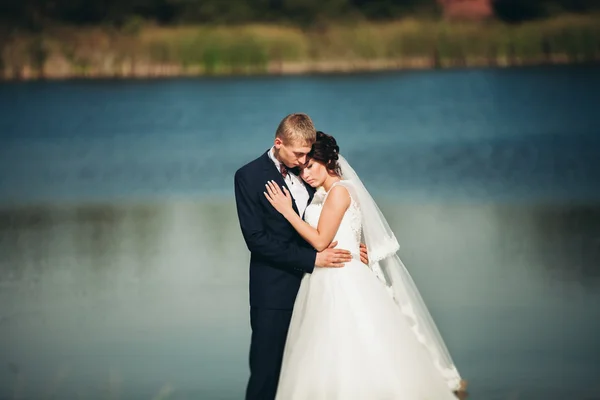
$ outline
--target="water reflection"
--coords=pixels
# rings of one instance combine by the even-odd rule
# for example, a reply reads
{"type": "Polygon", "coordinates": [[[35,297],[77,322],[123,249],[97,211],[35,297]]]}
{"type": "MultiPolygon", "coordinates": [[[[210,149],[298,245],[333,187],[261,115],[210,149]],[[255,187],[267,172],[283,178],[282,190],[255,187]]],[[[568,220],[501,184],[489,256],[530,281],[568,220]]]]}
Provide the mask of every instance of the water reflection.
{"type": "Polygon", "coordinates": [[[575,285],[592,290],[598,290],[600,275],[600,208],[596,206],[564,206],[553,205],[538,208],[535,213],[530,213],[525,210],[516,208],[513,212],[515,219],[519,221],[518,225],[510,223],[510,219],[500,217],[498,221],[504,221],[503,229],[512,239],[506,238],[506,246],[511,250],[518,253],[526,253],[529,247],[534,249],[535,259],[534,265],[544,269],[546,279],[575,285]],[[515,236],[519,236],[523,239],[518,242],[513,240],[515,236]]]}
{"type": "MultiPolygon", "coordinates": [[[[0,344],[0,356],[3,364],[12,366],[4,375],[0,373],[0,386],[10,393],[11,377],[16,374],[27,378],[27,395],[34,396],[50,384],[57,368],[64,364],[75,370],[64,386],[65,393],[88,393],[93,396],[102,394],[100,389],[109,370],[123,375],[123,393],[134,395],[151,392],[153,386],[175,382],[180,390],[191,389],[195,394],[216,384],[216,392],[228,393],[227,388],[243,379],[245,338],[247,334],[243,258],[235,264],[223,248],[223,224],[219,224],[219,207],[180,203],[142,206],[116,205],[26,208],[2,210],[0,220],[0,272],[0,318],[4,340],[0,344]],[[224,386],[225,370],[238,371],[224,386]]],[[[241,244],[230,239],[226,245],[242,249],[241,244]]]]}
{"type": "MultiPolygon", "coordinates": [[[[241,238],[233,203],[217,199],[201,201],[133,204],[64,205],[0,209],[0,365],[0,398],[15,396],[15,391],[32,398],[52,392],[61,397],[106,398],[107,393],[124,398],[151,398],[161,390],[172,393],[172,398],[240,399],[247,374],[248,323],[247,318],[247,251],[241,238]]],[[[600,395],[595,383],[600,371],[600,349],[596,338],[600,323],[593,313],[600,304],[600,207],[592,205],[407,204],[388,199],[381,204],[402,245],[401,255],[416,280],[470,386],[471,397],[490,399],[521,398],[525,399],[580,398],[600,395]]]]}

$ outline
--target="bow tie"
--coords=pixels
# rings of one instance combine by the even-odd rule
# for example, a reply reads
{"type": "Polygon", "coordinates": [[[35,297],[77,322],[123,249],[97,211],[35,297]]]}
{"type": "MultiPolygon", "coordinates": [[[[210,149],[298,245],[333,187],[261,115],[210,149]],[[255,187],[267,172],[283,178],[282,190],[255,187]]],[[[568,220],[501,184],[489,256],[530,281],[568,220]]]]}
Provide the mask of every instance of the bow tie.
{"type": "Polygon", "coordinates": [[[286,164],[281,163],[280,166],[280,171],[283,177],[285,178],[289,172],[297,176],[299,175],[299,171],[300,172],[298,167],[290,168],[285,165],[286,164]]]}

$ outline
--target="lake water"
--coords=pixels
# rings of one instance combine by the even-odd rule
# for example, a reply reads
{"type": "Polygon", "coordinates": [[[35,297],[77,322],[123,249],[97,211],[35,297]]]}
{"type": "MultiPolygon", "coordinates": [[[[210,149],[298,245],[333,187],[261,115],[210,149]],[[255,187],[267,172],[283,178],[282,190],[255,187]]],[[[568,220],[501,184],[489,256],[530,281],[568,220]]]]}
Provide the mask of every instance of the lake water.
{"type": "Polygon", "coordinates": [[[233,172],[270,147],[278,121],[289,112],[309,112],[318,128],[336,136],[342,150],[380,204],[401,244],[400,254],[419,287],[463,376],[470,382],[470,399],[600,400],[600,168],[600,68],[588,67],[546,67],[521,69],[430,71],[328,76],[181,79],[148,81],[86,81],[7,83],[0,85],[0,399],[241,399],[245,390],[249,336],[247,286],[249,254],[241,237],[233,200],[233,172]]]}

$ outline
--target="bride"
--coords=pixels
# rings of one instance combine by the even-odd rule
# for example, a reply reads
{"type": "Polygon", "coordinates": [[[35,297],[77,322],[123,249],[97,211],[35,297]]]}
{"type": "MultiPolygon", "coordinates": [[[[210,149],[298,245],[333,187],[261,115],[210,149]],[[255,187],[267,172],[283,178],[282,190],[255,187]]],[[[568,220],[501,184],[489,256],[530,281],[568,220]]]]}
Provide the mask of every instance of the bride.
{"type": "Polygon", "coordinates": [[[274,182],[267,182],[265,195],[274,208],[284,216],[303,238],[319,252],[336,240],[337,247],[349,250],[354,258],[342,268],[320,268],[304,276],[295,303],[285,348],[276,400],[426,400],[456,400],[454,393],[464,390],[464,384],[432,319],[409,274],[396,254],[400,246],[381,212],[354,171],[342,156],[334,138],[322,132],[317,132],[317,140],[308,156],[308,161],[301,173],[302,180],[318,190],[305,213],[305,223],[293,209],[291,195],[285,187],[281,190],[274,182]],[[360,262],[359,251],[361,240],[366,243],[370,260],[368,266],[360,262]]]}

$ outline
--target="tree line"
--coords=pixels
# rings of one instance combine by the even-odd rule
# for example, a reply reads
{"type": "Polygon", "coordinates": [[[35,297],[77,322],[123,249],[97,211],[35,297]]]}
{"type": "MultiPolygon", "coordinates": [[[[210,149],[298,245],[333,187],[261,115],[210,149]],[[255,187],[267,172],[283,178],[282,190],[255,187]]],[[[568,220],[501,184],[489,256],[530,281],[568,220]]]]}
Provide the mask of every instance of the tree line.
{"type": "MultiPolygon", "coordinates": [[[[134,18],[153,21],[160,24],[204,23],[227,24],[258,22],[290,23],[303,25],[316,23],[320,21],[332,21],[359,18],[377,21],[395,19],[411,15],[422,16],[440,15],[440,8],[437,0],[1,0],[0,5],[0,24],[36,29],[48,23],[122,25],[134,18]]],[[[583,13],[600,9],[600,0],[492,0],[495,14],[500,19],[510,22],[517,22],[534,19],[565,12],[578,12],[583,13]]]]}

